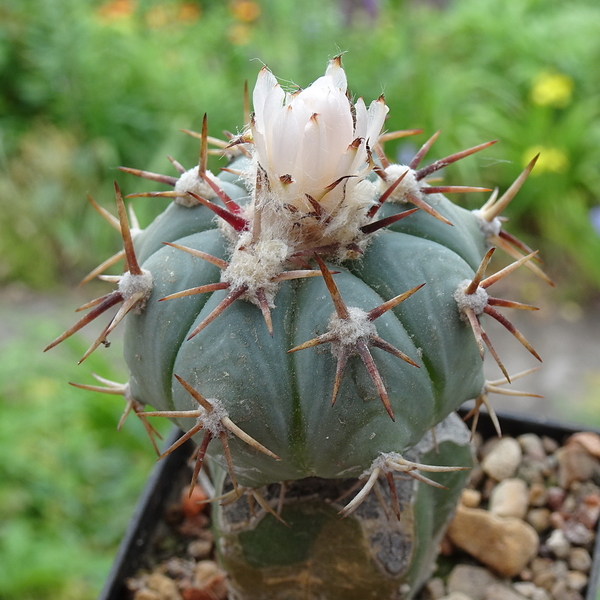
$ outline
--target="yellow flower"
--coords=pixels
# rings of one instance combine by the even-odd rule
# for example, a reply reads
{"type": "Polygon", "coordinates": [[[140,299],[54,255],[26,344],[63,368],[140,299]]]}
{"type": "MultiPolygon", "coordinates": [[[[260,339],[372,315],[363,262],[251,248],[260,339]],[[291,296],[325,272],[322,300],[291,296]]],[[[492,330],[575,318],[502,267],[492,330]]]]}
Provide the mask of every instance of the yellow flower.
{"type": "Polygon", "coordinates": [[[535,155],[540,154],[539,158],[532,173],[534,175],[539,175],[545,172],[562,173],[568,169],[569,165],[569,160],[567,154],[561,149],[555,147],[539,146],[533,146],[526,150],[523,156],[523,165],[526,166],[532,160],[535,155]]]}
{"type": "Polygon", "coordinates": [[[574,81],[567,75],[560,73],[542,72],[536,78],[532,87],[530,96],[533,103],[539,106],[550,106],[558,108],[563,108],[570,103],[574,86],[574,81]]]}

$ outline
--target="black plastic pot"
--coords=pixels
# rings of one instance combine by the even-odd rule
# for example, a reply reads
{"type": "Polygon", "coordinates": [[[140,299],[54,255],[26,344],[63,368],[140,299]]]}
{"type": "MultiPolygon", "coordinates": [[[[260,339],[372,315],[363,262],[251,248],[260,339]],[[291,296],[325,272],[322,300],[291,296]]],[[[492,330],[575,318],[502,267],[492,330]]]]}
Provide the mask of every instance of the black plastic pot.
{"type": "MultiPolygon", "coordinates": [[[[192,472],[185,466],[195,447],[191,442],[186,442],[156,465],[143,492],[118,551],[107,580],[98,600],[127,600],[129,596],[125,583],[128,578],[134,575],[144,565],[143,557],[147,548],[168,504],[177,498],[182,487],[188,483],[192,472]]],[[[533,433],[539,436],[547,436],[561,442],[574,433],[581,431],[581,427],[561,423],[547,419],[507,413],[498,413],[503,432],[516,437],[525,433],[533,433]]],[[[585,600],[600,600],[600,523],[597,532],[591,572],[585,600]]],[[[493,424],[487,414],[481,413],[477,429],[485,439],[496,435],[493,424]]],[[[166,443],[166,447],[172,445],[182,433],[175,428],[166,443]]]]}

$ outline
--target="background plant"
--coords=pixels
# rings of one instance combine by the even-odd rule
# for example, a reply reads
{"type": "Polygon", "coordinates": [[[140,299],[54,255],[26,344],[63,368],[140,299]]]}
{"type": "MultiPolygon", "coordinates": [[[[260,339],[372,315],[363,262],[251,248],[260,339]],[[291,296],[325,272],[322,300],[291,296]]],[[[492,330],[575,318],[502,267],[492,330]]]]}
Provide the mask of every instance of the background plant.
{"type": "MultiPolygon", "coordinates": [[[[507,6],[498,0],[482,3],[471,0],[448,2],[442,10],[424,3],[382,1],[375,16],[351,12],[346,3],[307,1],[300,8],[278,0],[217,2],[31,0],[27,3],[5,2],[1,10],[0,60],[2,149],[1,199],[2,279],[45,285],[68,273],[81,273],[94,262],[89,247],[106,249],[109,236],[93,223],[82,194],[104,195],[116,164],[164,166],[164,155],[193,156],[196,144],[177,129],[198,127],[202,111],[209,111],[213,131],[232,126],[227,116],[241,113],[240,81],[254,78],[257,57],[278,72],[290,73],[293,81],[309,81],[320,68],[321,57],[348,49],[347,67],[357,88],[375,95],[382,89],[397,101],[388,128],[421,127],[427,132],[444,129],[436,151],[441,156],[488,138],[501,139],[492,156],[463,165],[452,173],[452,179],[507,187],[533,153],[543,151],[528,198],[510,213],[514,227],[541,249],[557,275],[569,278],[571,296],[583,298],[600,285],[600,237],[590,221],[589,210],[597,204],[600,121],[600,81],[592,76],[600,47],[600,7],[590,0],[571,2],[528,0],[507,6]],[[81,243],[81,227],[92,243],[81,243]],[[43,269],[26,268],[42,259],[43,269]]],[[[141,216],[148,221],[160,207],[145,205],[141,216]]]]}
{"type": "MultiPolygon", "coordinates": [[[[122,401],[105,396],[81,401],[80,391],[65,384],[65,373],[72,381],[80,377],[75,361],[85,345],[82,339],[70,342],[63,353],[49,357],[35,351],[45,337],[54,333],[55,320],[38,318],[19,328],[18,334],[0,349],[0,406],[2,413],[0,424],[0,581],[0,598],[21,600],[95,598],[102,584],[130,515],[131,508],[154,460],[148,452],[146,435],[139,423],[126,423],[115,445],[114,438],[115,423],[122,410],[122,401]],[[61,404],[61,411],[55,410],[57,399],[61,404]]],[[[122,373],[101,355],[92,357],[93,369],[119,377],[122,373]]],[[[4,325],[2,338],[7,333],[4,325]]]]}

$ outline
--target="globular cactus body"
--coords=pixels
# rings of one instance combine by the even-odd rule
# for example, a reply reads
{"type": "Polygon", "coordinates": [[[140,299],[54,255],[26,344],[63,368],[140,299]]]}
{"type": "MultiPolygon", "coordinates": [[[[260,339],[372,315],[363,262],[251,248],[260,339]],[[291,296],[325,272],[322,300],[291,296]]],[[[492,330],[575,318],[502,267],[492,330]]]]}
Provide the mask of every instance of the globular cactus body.
{"type": "MultiPolygon", "coordinates": [[[[305,90],[286,94],[266,67],[261,71],[254,93],[254,114],[244,132],[228,144],[215,141],[230,161],[218,177],[207,171],[207,132],[204,119],[199,166],[187,171],[174,160],[178,178],[129,169],[124,171],[173,186],[174,190],[136,195],[171,197],[174,201],[147,229],[131,231],[121,195],[117,187],[118,220],[94,205],[123,234],[124,250],[92,272],[91,277],[124,257],[127,263],[123,276],[105,278],[118,284],[117,290],[89,303],[90,312],[50,345],[49,349],[113,306],[122,306],[86,354],[94,350],[126,315],[125,356],[131,377],[125,385],[101,380],[105,387],[77,384],[86,389],[122,395],[153,437],[147,415],[169,416],[198,443],[195,476],[207,456],[228,471],[234,488],[226,496],[252,495],[265,511],[274,513],[269,494],[266,500],[258,489],[270,484],[316,478],[327,480],[359,478],[364,486],[341,511],[346,515],[356,510],[381,478],[386,478],[394,511],[400,515],[394,473],[405,473],[422,485],[436,484],[420,472],[442,473],[459,490],[468,461],[459,442],[441,446],[437,466],[406,459],[421,439],[468,399],[488,406],[486,394],[511,381],[480,322],[484,312],[502,324],[538,359],[525,337],[494,307],[533,309],[529,306],[489,296],[487,288],[522,264],[547,280],[528,248],[503,230],[499,214],[515,195],[535,163],[535,158],[502,198],[493,193],[480,211],[468,211],[451,203],[443,193],[477,191],[482,188],[431,186],[426,176],[453,162],[489,146],[490,141],[419,168],[437,133],[425,144],[408,166],[390,164],[382,149],[384,141],[416,133],[411,131],[380,135],[387,110],[382,96],[367,108],[361,98],[352,105],[347,94],[346,78],[339,57],[331,61],[325,75],[305,90]],[[494,275],[483,276],[494,249],[498,245],[518,260],[494,275]],[[506,377],[503,381],[485,382],[481,363],[486,345],[506,377]]],[[[441,511],[437,523],[446,523],[452,504],[415,486],[415,495],[430,508],[413,507],[418,516],[407,552],[418,562],[406,572],[424,574],[433,554],[422,550],[439,536],[426,523],[434,509],[441,511]]],[[[400,577],[411,590],[422,575],[400,577]]]]}
{"type": "MultiPolygon", "coordinates": [[[[381,452],[402,452],[419,442],[423,434],[465,401],[479,396],[484,385],[482,364],[471,330],[460,320],[453,294],[460,282],[473,277],[474,269],[454,250],[422,236],[424,232],[415,227],[411,233],[387,229],[372,240],[362,257],[349,265],[329,264],[345,304],[367,311],[406,291],[426,282],[414,296],[382,315],[374,323],[382,338],[414,359],[420,369],[376,348],[372,353],[389,395],[395,421],[384,411],[375,387],[358,355],[349,359],[335,405],[330,406],[337,359],[325,347],[287,354],[290,349],[326,331],[334,307],[322,277],[285,282],[278,289],[273,312],[273,338],[269,334],[260,310],[250,302],[235,302],[191,340],[185,339],[227,294],[227,290],[158,302],[161,298],[185,289],[219,282],[219,268],[173,247],[156,244],[153,252],[141,266],[153,273],[154,291],[144,311],[127,319],[126,357],[132,376],[132,394],[161,410],[193,410],[194,402],[187,391],[172,378],[174,372],[200,391],[204,397],[221,400],[232,420],[282,459],[278,462],[236,439],[230,440],[238,482],[249,487],[310,476],[327,478],[359,476],[381,452]]],[[[213,220],[193,217],[189,214],[209,212],[205,206],[182,209],[180,228],[187,234],[190,220],[207,228],[180,238],[173,217],[169,216],[170,232],[155,237],[227,259],[228,250],[213,220]]],[[[482,233],[454,243],[465,257],[476,257],[476,247],[485,247],[482,233]]],[[[467,231],[474,220],[470,212],[452,206],[453,226],[467,231]]],[[[136,239],[143,257],[150,245],[144,241],[155,236],[154,225],[136,239]]],[[[178,424],[187,431],[195,421],[179,418],[178,424]]],[[[217,439],[208,450],[221,452],[217,439]]],[[[438,203],[449,202],[440,196],[438,203]]]]}

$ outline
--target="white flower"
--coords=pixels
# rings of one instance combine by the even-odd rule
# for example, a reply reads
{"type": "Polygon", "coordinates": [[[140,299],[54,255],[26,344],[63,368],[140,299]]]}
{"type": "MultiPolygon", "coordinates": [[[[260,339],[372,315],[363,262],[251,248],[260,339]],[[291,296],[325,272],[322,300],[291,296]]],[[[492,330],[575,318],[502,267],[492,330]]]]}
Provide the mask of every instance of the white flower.
{"type": "Polygon", "coordinates": [[[261,70],[253,93],[254,115],[252,131],[256,160],[268,177],[269,199],[281,204],[291,205],[304,212],[313,210],[307,199],[307,195],[319,202],[327,213],[340,210],[342,201],[345,208],[363,208],[373,200],[371,186],[357,186],[369,171],[367,147],[372,148],[377,142],[388,109],[382,97],[372,102],[368,110],[362,98],[352,106],[347,96],[347,81],[339,56],[330,61],[325,74],[306,89],[293,93],[286,93],[266,66],[261,70]],[[346,178],[332,190],[327,188],[342,178],[346,178]]]}

